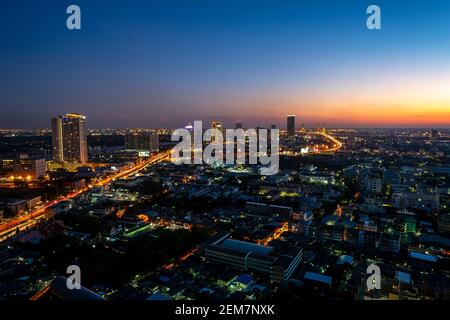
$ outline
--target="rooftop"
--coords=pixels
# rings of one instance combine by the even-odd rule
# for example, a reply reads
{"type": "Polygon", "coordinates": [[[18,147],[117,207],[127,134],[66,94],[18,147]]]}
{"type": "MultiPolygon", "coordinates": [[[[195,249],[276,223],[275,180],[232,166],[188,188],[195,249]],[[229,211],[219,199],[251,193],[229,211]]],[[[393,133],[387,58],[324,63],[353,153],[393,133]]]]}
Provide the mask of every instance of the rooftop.
{"type": "Polygon", "coordinates": [[[260,245],[248,242],[238,240],[230,239],[225,239],[227,240],[223,241],[221,245],[226,248],[238,251],[245,252],[252,252],[263,255],[268,255],[273,251],[273,247],[260,245]]]}
{"type": "Polygon", "coordinates": [[[409,254],[410,257],[424,261],[429,262],[435,263],[440,258],[437,256],[431,255],[415,251],[411,251],[409,254]]]}
{"type": "Polygon", "coordinates": [[[305,279],[323,283],[330,285],[331,285],[332,279],[332,277],[316,273],[312,272],[306,272],[304,278],[305,279]]]}

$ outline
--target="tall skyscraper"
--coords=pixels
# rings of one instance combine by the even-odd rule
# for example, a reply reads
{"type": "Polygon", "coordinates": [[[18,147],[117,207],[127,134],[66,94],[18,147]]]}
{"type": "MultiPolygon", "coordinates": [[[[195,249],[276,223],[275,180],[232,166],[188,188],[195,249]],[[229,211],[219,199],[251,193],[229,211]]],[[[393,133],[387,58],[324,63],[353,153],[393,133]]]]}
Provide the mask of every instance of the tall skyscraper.
{"type": "Polygon", "coordinates": [[[51,120],[52,130],[52,138],[53,160],[56,162],[67,162],[84,164],[88,161],[87,142],[87,134],[85,125],[86,117],[79,114],[71,113],[63,116],[59,115],[51,120]]]}
{"type": "Polygon", "coordinates": [[[4,158],[0,160],[0,174],[20,180],[23,179],[33,179],[41,177],[45,175],[46,169],[46,163],[45,159],[36,157],[29,158],[28,155],[21,154],[10,158],[4,158]]]}
{"type": "Polygon", "coordinates": [[[235,128],[238,129],[242,129],[243,127],[241,122],[239,122],[235,124],[235,128]]]}
{"type": "Polygon", "coordinates": [[[296,137],[295,136],[295,115],[287,115],[287,134],[288,138],[296,137]]]}
{"type": "Polygon", "coordinates": [[[63,162],[64,160],[63,153],[62,122],[62,116],[59,116],[51,119],[52,139],[52,150],[53,160],[56,162],[63,162]]]}

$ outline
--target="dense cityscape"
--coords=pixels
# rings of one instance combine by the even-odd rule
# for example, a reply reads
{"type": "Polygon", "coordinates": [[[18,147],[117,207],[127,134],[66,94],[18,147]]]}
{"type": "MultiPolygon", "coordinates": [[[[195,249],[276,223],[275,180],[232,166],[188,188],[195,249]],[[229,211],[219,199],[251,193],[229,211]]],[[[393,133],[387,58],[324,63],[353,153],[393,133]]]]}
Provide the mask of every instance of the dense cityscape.
{"type": "MultiPolygon", "coordinates": [[[[280,169],[276,175],[261,176],[256,165],[199,164],[177,165],[171,161],[172,129],[87,129],[89,117],[72,113],[51,118],[51,129],[31,130],[2,129],[0,134],[0,300],[92,299],[123,300],[238,300],[278,299],[323,300],[448,300],[450,296],[450,129],[328,129],[322,124],[310,129],[298,124],[301,117],[288,114],[285,127],[280,130],[280,169]],[[66,288],[67,268],[74,265],[81,269],[81,291],[66,288]],[[381,270],[381,287],[373,289],[367,285],[368,267],[374,265],[381,270]]],[[[221,131],[225,126],[215,120],[210,126],[221,131]]],[[[246,128],[244,123],[235,123],[234,128],[246,128]]]]}
{"type": "Polygon", "coordinates": [[[422,313],[425,320],[436,313],[446,314],[450,297],[450,46],[450,1],[434,0],[313,0],[212,0],[52,1],[2,0],[0,14],[0,305],[1,316],[76,318],[225,319],[294,319],[312,316],[321,319],[393,317],[412,319],[422,313]]]}

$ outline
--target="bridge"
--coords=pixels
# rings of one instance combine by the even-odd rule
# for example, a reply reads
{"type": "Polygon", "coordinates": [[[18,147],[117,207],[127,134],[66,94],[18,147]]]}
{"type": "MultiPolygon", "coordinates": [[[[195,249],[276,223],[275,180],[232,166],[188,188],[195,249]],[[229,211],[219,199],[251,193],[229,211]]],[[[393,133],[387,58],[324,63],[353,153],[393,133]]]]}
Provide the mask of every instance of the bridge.
{"type": "MultiPolygon", "coordinates": [[[[313,146],[313,150],[309,150],[301,153],[312,154],[319,154],[334,153],[343,147],[343,143],[328,133],[324,130],[310,131],[303,130],[301,131],[297,131],[297,134],[318,136],[327,141],[332,145],[325,147],[318,145],[313,146]]],[[[294,155],[298,153],[291,150],[286,150],[281,154],[294,155]]]]}
{"type": "Polygon", "coordinates": [[[327,149],[323,152],[335,152],[342,148],[343,144],[338,140],[334,137],[327,133],[323,131],[317,131],[313,133],[321,136],[330,141],[331,141],[332,145],[332,148],[327,149]]]}

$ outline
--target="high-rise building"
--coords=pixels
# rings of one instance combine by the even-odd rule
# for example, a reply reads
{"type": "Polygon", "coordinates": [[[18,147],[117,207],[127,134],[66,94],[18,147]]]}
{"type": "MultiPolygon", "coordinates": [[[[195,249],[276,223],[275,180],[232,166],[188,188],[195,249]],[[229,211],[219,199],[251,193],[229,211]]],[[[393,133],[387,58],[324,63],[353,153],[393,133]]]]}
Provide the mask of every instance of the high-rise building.
{"type": "Polygon", "coordinates": [[[238,129],[242,129],[243,127],[241,122],[237,122],[239,123],[236,123],[235,128],[238,129]]]}
{"type": "Polygon", "coordinates": [[[59,115],[51,120],[52,130],[52,138],[53,160],[56,162],[65,162],[85,164],[88,160],[87,143],[87,134],[85,125],[86,117],[79,114],[71,113],[63,116],[59,115]]]}
{"type": "Polygon", "coordinates": [[[211,125],[211,127],[214,133],[213,134],[213,138],[212,136],[211,142],[214,143],[216,138],[216,135],[221,134],[222,134],[223,139],[224,130],[222,126],[221,122],[215,121],[213,121],[211,125]]]}
{"type": "Polygon", "coordinates": [[[288,138],[296,137],[295,136],[295,115],[287,115],[287,134],[288,138]]]}
{"type": "Polygon", "coordinates": [[[51,119],[52,139],[52,150],[53,160],[56,162],[62,162],[64,161],[63,152],[63,143],[62,122],[62,115],[51,119]]]}
{"type": "Polygon", "coordinates": [[[149,133],[130,133],[125,136],[125,144],[127,149],[131,149],[141,151],[155,152],[159,151],[159,137],[157,134],[149,133]]]}

